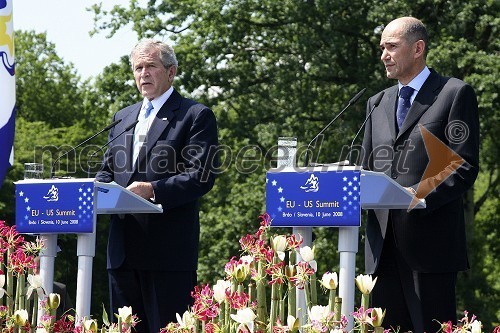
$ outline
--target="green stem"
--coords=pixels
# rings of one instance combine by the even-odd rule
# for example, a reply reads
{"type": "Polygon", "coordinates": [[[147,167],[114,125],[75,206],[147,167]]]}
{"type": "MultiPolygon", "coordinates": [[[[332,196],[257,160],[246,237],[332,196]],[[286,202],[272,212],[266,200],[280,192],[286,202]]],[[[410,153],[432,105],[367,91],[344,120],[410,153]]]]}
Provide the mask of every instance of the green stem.
{"type": "Polygon", "coordinates": [[[26,297],[26,283],[25,274],[20,274],[18,278],[19,292],[19,309],[26,309],[26,303],[25,305],[26,297]]]}
{"type": "Polygon", "coordinates": [[[361,305],[365,311],[369,308],[370,298],[370,294],[362,294],[361,303],[361,305]]]}
{"type": "Polygon", "coordinates": [[[368,333],[368,324],[364,323],[362,323],[361,326],[360,333],[368,333]]]}
{"type": "Polygon", "coordinates": [[[339,297],[335,297],[334,304],[334,309],[333,307],[334,315],[334,320],[337,325],[339,325],[336,327],[340,327],[341,319],[342,298],[339,297]]]}
{"type": "Polygon", "coordinates": [[[248,306],[249,308],[254,300],[254,284],[250,282],[248,285],[248,295],[249,297],[248,302],[248,306]]]}
{"type": "Polygon", "coordinates": [[[15,298],[14,311],[19,310],[20,308],[20,304],[21,280],[21,275],[19,275],[18,277],[17,275],[16,285],[15,298]]]}
{"type": "Polygon", "coordinates": [[[329,298],[328,302],[329,310],[330,312],[334,312],[335,310],[336,291],[336,289],[330,289],[329,292],[329,298]]]}
{"type": "MultiPolygon", "coordinates": [[[[12,270],[7,269],[7,279],[6,277],[7,283],[7,290],[6,288],[7,293],[7,297],[6,302],[8,309],[8,316],[12,316],[14,308],[13,305],[14,300],[12,299],[14,288],[14,278],[12,270]]],[[[8,248],[7,255],[7,262],[6,267],[10,266],[9,265],[9,259],[11,255],[12,250],[8,248]]]]}
{"type": "Polygon", "coordinates": [[[310,279],[311,297],[311,306],[317,305],[317,284],[316,273],[315,273],[313,274],[312,274],[310,279]]]}
{"type": "Polygon", "coordinates": [[[218,323],[220,327],[223,327],[224,323],[225,313],[225,302],[224,302],[220,304],[219,309],[218,323]]]}
{"type": "MultiPolygon", "coordinates": [[[[365,311],[369,308],[370,294],[362,294],[361,302],[361,306],[362,306],[364,311],[365,311]]],[[[361,326],[361,333],[367,333],[368,331],[368,324],[364,323],[362,323],[361,326]]]]}
{"type": "Polygon", "coordinates": [[[261,322],[266,322],[267,314],[266,286],[265,273],[264,264],[263,260],[259,260],[258,265],[257,291],[257,320],[261,322]]]}
{"type": "Polygon", "coordinates": [[[279,304],[279,317],[280,321],[282,324],[285,323],[285,300],[280,297],[279,304]]]}
{"type": "Polygon", "coordinates": [[[270,327],[270,331],[273,332],[273,328],[275,325],[276,320],[278,311],[278,303],[279,299],[278,298],[277,287],[276,283],[271,286],[271,302],[270,319],[270,323],[269,321],[270,327]]]}
{"type": "Polygon", "coordinates": [[[226,300],[224,306],[225,307],[224,326],[224,331],[225,333],[229,333],[230,329],[230,305],[227,299],[226,300]]]}
{"type": "Polygon", "coordinates": [[[296,289],[295,285],[291,282],[288,282],[288,314],[296,318],[297,314],[296,313],[296,289]]]}
{"type": "Polygon", "coordinates": [[[310,291],[309,284],[306,282],[305,281],[304,292],[306,304],[306,310],[305,308],[306,313],[308,313],[311,307],[311,302],[310,291]]]}
{"type": "Polygon", "coordinates": [[[33,308],[31,322],[31,327],[36,329],[38,312],[38,295],[35,290],[33,298],[33,308]]]}

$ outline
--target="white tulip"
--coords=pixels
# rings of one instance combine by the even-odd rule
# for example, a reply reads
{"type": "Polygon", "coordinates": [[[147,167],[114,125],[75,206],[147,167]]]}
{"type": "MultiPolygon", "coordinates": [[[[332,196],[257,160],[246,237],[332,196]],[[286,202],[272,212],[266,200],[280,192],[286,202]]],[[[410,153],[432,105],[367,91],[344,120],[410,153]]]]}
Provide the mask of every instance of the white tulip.
{"type": "Polygon", "coordinates": [[[300,255],[303,261],[309,262],[310,261],[314,260],[314,250],[312,249],[308,246],[303,246],[305,247],[301,247],[299,251],[300,251],[300,255]]]}
{"type": "Polygon", "coordinates": [[[29,285],[27,289],[26,294],[27,298],[30,298],[33,291],[36,291],[38,295],[39,299],[43,299],[43,297],[45,294],[42,285],[42,278],[40,274],[35,275],[29,274],[27,280],[29,285]]]}
{"type": "Polygon", "coordinates": [[[327,319],[330,312],[328,306],[314,305],[309,311],[309,317],[311,321],[314,321],[323,322],[327,319]]]}
{"type": "Polygon", "coordinates": [[[371,314],[372,323],[374,327],[381,327],[382,325],[383,320],[385,316],[385,310],[382,310],[382,308],[373,308],[371,314]]]}
{"type": "Polygon", "coordinates": [[[48,297],[47,303],[50,309],[55,310],[59,307],[60,303],[60,295],[56,293],[50,293],[48,297]]]}
{"type": "Polygon", "coordinates": [[[119,308],[118,311],[118,316],[121,318],[122,322],[129,324],[132,323],[132,307],[130,306],[124,306],[126,307],[119,308]]]}
{"type": "Polygon", "coordinates": [[[215,299],[219,304],[225,301],[226,295],[226,290],[231,287],[231,282],[226,280],[218,280],[216,284],[214,285],[213,289],[214,293],[214,297],[215,299]]]}
{"type": "Polygon", "coordinates": [[[377,278],[373,279],[371,275],[363,275],[361,274],[356,277],[355,281],[358,288],[363,294],[370,294],[376,284],[377,278]]]}
{"type": "Polygon", "coordinates": [[[273,250],[276,251],[285,251],[287,246],[287,241],[286,236],[282,235],[279,235],[271,238],[272,246],[273,250]]]}
{"type": "Polygon", "coordinates": [[[287,320],[287,326],[291,332],[296,331],[300,328],[300,322],[299,318],[295,318],[294,316],[290,315],[288,315],[287,320]]]}
{"type": "Polygon", "coordinates": [[[5,276],[6,275],[2,274],[0,276],[0,297],[1,299],[6,292],[5,288],[4,290],[3,288],[5,284],[5,276]]]}
{"type": "Polygon", "coordinates": [[[326,272],[322,277],[322,278],[320,282],[326,289],[332,290],[337,289],[338,285],[338,277],[336,272],[330,273],[331,272],[326,272]]]}
{"type": "Polygon", "coordinates": [[[244,265],[251,266],[253,264],[254,260],[253,256],[250,255],[240,256],[240,260],[244,265]]]}
{"type": "MultiPolygon", "coordinates": [[[[253,309],[247,308],[243,308],[245,309],[239,309],[236,314],[232,314],[230,315],[232,319],[238,323],[247,327],[248,327],[249,331],[253,333],[254,325],[254,321],[256,317],[256,316],[252,310],[253,309]]],[[[238,331],[240,330],[239,328],[238,331]]]]}
{"type": "Polygon", "coordinates": [[[24,309],[20,309],[22,310],[16,310],[13,315],[15,325],[18,326],[23,326],[27,323],[28,317],[28,312],[24,309]]]}
{"type": "Polygon", "coordinates": [[[181,329],[189,329],[194,328],[196,320],[195,319],[191,312],[187,311],[185,311],[181,319],[180,315],[177,313],[176,312],[176,317],[181,329]]]}
{"type": "Polygon", "coordinates": [[[482,325],[481,321],[475,320],[471,323],[471,333],[481,333],[482,331],[482,325]]]}
{"type": "Polygon", "coordinates": [[[94,332],[97,332],[98,330],[98,325],[96,320],[94,319],[87,319],[89,320],[85,320],[83,324],[86,333],[88,331],[94,332]]]}
{"type": "Polygon", "coordinates": [[[314,259],[314,246],[312,249],[308,246],[305,246],[300,248],[299,252],[302,259],[302,261],[304,261],[308,263],[315,272],[317,271],[317,263],[314,259]]]}

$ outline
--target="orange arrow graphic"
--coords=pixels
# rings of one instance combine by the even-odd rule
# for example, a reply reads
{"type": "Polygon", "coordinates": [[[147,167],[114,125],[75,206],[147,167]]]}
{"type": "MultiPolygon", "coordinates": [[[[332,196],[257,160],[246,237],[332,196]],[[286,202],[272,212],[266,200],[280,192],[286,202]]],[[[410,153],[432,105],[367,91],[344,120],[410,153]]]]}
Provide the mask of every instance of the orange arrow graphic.
{"type": "Polygon", "coordinates": [[[418,198],[424,198],[437,188],[442,183],[458,169],[461,167],[465,160],[424,127],[420,124],[418,124],[423,139],[429,160],[429,162],[426,168],[416,191],[417,192],[410,205],[408,211],[414,208],[418,204],[419,200],[418,198]]]}

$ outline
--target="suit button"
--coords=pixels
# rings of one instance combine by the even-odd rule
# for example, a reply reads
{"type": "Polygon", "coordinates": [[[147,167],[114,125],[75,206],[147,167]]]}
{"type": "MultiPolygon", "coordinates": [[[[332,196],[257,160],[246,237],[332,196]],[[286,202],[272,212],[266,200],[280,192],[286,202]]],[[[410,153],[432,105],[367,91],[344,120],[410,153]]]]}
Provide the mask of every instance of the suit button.
{"type": "Polygon", "coordinates": [[[398,178],[398,174],[395,172],[394,171],[391,175],[391,176],[393,179],[397,179],[398,178]]]}

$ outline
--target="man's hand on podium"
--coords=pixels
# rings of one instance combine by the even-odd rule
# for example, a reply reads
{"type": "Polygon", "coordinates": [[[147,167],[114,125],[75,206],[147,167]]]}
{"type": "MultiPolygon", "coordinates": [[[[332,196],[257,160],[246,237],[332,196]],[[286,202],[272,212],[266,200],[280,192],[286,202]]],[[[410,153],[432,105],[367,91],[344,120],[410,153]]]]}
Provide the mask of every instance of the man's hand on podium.
{"type": "Polygon", "coordinates": [[[147,182],[134,182],[128,186],[127,189],[128,190],[136,194],[145,199],[154,201],[154,193],[152,184],[147,182]]]}
{"type": "Polygon", "coordinates": [[[414,196],[418,195],[417,194],[417,192],[414,188],[410,187],[406,187],[404,188],[414,196]]]}

